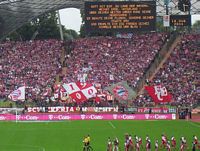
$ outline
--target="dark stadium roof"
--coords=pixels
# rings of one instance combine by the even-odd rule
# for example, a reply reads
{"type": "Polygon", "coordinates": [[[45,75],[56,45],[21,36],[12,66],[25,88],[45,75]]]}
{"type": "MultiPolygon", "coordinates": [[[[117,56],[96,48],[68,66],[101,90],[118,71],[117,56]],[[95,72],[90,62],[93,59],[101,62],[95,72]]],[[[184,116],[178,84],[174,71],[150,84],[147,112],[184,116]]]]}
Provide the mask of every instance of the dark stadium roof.
{"type": "MultiPolygon", "coordinates": [[[[15,30],[24,24],[31,21],[33,19],[40,15],[53,10],[57,10],[65,8],[69,8],[73,7],[78,9],[83,8],[85,0],[0,0],[0,39],[7,35],[9,33],[15,30]]],[[[181,13],[176,6],[177,4],[177,0],[169,0],[169,13],[172,14],[181,14],[181,13]]],[[[156,0],[157,4],[157,16],[161,16],[165,14],[165,9],[164,0],[156,0]]],[[[191,8],[191,14],[200,14],[200,1],[198,0],[191,0],[192,7],[191,8]]]]}

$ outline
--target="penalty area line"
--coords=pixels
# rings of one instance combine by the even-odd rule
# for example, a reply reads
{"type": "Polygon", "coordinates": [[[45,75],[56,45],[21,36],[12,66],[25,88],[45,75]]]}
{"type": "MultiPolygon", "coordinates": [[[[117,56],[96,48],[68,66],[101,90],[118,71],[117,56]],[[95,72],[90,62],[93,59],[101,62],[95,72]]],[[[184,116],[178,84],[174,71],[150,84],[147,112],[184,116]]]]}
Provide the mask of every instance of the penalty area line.
{"type": "Polygon", "coordinates": [[[116,129],[116,128],[110,120],[109,122],[108,122],[110,126],[114,129],[116,129]]]}

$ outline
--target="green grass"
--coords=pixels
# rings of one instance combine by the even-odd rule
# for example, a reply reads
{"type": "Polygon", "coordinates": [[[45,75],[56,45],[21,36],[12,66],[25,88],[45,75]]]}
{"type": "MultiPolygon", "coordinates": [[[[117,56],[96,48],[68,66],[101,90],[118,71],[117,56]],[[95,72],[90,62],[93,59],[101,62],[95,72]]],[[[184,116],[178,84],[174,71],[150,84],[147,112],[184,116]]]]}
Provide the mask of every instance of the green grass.
{"type": "Polygon", "coordinates": [[[60,122],[38,123],[26,123],[4,122],[0,122],[0,151],[82,151],[82,140],[84,135],[91,134],[91,144],[95,151],[106,151],[107,138],[110,137],[114,138],[116,135],[120,141],[120,148],[123,148],[124,140],[124,134],[129,132],[132,136],[136,135],[141,136],[144,141],[146,134],[149,134],[152,142],[152,147],[154,147],[154,142],[156,138],[159,139],[159,144],[161,139],[161,134],[165,133],[170,139],[173,134],[176,138],[179,145],[179,138],[184,135],[187,139],[188,144],[191,148],[192,137],[195,133],[200,139],[200,123],[195,123],[184,121],[180,121],[174,120],[176,121],[68,121],[60,122]]]}

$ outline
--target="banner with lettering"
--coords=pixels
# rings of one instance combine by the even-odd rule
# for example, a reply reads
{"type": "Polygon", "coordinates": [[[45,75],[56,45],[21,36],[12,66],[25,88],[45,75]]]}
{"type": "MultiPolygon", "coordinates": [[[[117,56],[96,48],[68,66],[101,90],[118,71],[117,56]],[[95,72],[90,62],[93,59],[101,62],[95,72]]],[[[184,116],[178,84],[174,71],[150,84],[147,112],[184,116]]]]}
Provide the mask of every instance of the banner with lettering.
{"type": "Polygon", "coordinates": [[[57,121],[76,120],[175,120],[176,118],[176,114],[26,114],[22,115],[4,114],[0,114],[0,121],[41,121],[57,121]]]}
{"type": "Polygon", "coordinates": [[[156,85],[154,86],[145,86],[145,89],[148,93],[155,103],[159,103],[170,102],[172,101],[172,97],[170,93],[169,94],[166,88],[166,87],[160,85],[156,85]]]}

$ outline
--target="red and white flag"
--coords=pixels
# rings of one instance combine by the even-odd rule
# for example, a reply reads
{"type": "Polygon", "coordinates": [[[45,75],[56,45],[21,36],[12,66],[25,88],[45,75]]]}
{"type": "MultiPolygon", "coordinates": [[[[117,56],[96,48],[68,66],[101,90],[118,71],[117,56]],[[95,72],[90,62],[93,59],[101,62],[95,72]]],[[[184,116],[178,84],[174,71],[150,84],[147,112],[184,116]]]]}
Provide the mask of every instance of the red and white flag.
{"type": "Polygon", "coordinates": [[[20,87],[16,90],[15,90],[9,94],[8,98],[9,98],[14,101],[19,101],[17,100],[25,101],[25,86],[21,86],[23,87],[20,87]]]}
{"type": "Polygon", "coordinates": [[[75,82],[77,83],[72,83],[64,84],[63,87],[67,92],[71,98],[75,100],[77,102],[82,102],[94,97],[96,97],[97,90],[96,89],[92,84],[87,83],[75,82]]]}
{"type": "Polygon", "coordinates": [[[170,102],[172,101],[172,97],[170,93],[169,94],[166,88],[166,87],[160,85],[156,85],[154,86],[145,86],[145,89],[151,97],[155,103],[170,102]]]}

